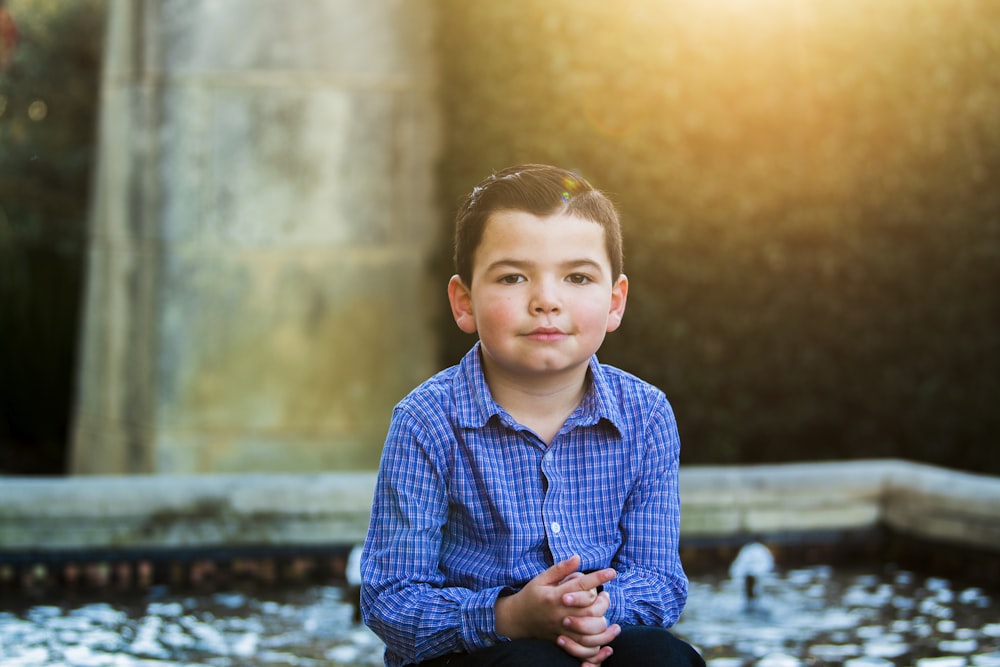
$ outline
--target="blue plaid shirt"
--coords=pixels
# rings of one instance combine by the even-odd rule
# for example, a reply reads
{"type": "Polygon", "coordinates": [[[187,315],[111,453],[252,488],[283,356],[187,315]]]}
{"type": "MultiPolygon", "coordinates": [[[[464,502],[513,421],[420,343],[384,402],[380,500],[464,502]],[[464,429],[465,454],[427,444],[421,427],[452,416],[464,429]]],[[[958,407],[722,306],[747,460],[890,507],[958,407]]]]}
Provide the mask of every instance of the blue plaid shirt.
{"type": "Polygon", "coordinates": [[[680,508],[678,489],[679,439],[671,407],[661,391],[625,372],[590,360],[588,393],[548,446],[495,402],[484,379],[478,344],[455,366],[435,375],[402,400],[394,410],[381,461],[370,524],[362,555],[362,608],[365,621],[386,643],[385,665],[396,667],[454,652],[470,652],[506,639],[496,632],[494,606],[498,596],[515,591],[552,564],[579,553],[584,571],[613,566],[619,575],[603,587],[610,594],[609,624],[672,626],[686,603],[687,580],[678,556],[680,508]]]}

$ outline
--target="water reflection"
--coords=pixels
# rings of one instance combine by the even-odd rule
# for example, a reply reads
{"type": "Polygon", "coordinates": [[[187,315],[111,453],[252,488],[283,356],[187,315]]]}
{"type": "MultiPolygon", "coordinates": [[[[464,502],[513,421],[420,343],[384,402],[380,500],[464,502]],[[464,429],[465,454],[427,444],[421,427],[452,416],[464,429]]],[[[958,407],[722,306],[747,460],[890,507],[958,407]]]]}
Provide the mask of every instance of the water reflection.
{"type": "Polygon", "coordinates": [[[344,600],[341,589],[330,587],[314,587],[306,590],[272,591],[272,595],[232,592],[193,596],[162,595],[157,600],[85,603],[77,605],[36,605],[19,612],[0,612],[0,663],[6,667],[166,667],[194,666],[229,667],[243,666],[258,667],[286,665],[328,667],[382,664],[382,645],[371,632],[352,621],[353,607],[344,600]]]}
{"type": "MultiPolygon", "coordinates": [[[[754,608],[746,608],[743,582],[723,574],[692,576],[690,602],[676,630],[701,649],[711,667],[797,667],[803,665],[843,665],[847,667],[1000,667],[1000,602],[987,591],[913,573],[872,568],[848,570],[820,566],[773,572],[762,582],[754,608]]],[[[352,619],[353,609],[340,588],[316,586],[308,588],[179,596],[159,589],[146,597],[103,602],[86,601],[34,604],[0,611],[0,663],[6,667],[176,667],[381,666],[380,640],[352,619]]]]}
{"type": "Polygon", "coordinates": [[[692,578],[688,607],[676,629],[703,652],[710,666],[721,667],[755,665],[759,667],[793,667],[803,665],[843,665],[851,667],[891,667],[895,666],[944,667],[951,665],[1000,666],[1000,603],[981,588],[955,587],[946,579],[921,577],[908,571],[834,570],[826,565],[774,573],[765,582],[753,607],[747,608],[743,580],[715,574],[692,578]]]}

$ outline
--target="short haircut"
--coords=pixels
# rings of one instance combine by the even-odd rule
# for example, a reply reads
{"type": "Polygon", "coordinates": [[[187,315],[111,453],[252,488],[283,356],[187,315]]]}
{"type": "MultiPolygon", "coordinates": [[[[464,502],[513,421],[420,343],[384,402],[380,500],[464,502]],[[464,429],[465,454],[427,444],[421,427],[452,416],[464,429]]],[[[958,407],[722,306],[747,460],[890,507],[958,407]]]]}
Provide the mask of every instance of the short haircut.
{"type": "Polygon", "coordinates": [[[542,218],[561,213],[595,222],[603,228],[606,247],[611,266],[613,282],[623,271],[622,231],[617,211],[609,198],[579,175],[567,170],[552,166],[539,164],[525,164],[498,171],[476,185],[459,208],[456,218],[455,237],[455,270],[465,285],[471,286],[474,256],[481,241],[486,224],[492,214],[501,211],[523,211],[542,218]]]}

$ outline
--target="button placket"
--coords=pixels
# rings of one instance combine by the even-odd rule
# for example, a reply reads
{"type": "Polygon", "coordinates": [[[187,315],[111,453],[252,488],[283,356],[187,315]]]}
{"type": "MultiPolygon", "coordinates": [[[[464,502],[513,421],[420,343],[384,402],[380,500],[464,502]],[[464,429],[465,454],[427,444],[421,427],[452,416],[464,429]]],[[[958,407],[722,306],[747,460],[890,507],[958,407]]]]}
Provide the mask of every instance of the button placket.
{"type": "Polygon", "coordinates": [[[542,457],[541,464],[542,473],[546,480],[547,484],[543,500],[542,514],[550,550],[557,562],[571,555],[566,533],[560,519],[561,510],[558,498],[561,491],[560,483],[561,478],[555,462],[557,457],[555,451],[550,447],[542,457]]]}

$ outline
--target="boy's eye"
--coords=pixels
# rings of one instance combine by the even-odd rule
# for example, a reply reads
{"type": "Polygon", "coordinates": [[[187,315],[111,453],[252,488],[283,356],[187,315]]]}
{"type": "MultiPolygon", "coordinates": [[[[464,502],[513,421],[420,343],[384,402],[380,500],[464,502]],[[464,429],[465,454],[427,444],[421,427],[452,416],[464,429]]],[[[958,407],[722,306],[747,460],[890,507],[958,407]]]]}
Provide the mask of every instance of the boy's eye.
{"type": "Polygon", "coordinates": [[[503,284],[514,284],[519,283],[524,281],[524,277],[520,275],[516,274],[509,274],[500,277],[498,281],[503,284]]]}
{"type": "Polygon", "coordinates": [[[585,284],[591,282],[591,278],[587,275],[578,273],[573,273],[575,274],[570,274],[567,278],[568,281],[574,284],[585,284]]]}

